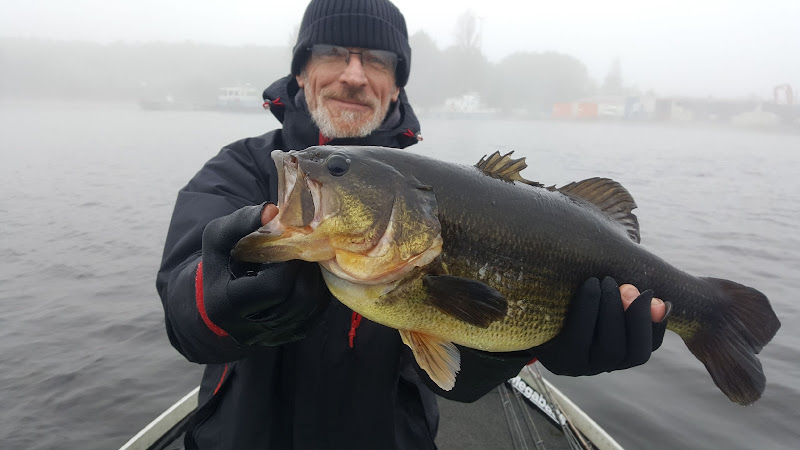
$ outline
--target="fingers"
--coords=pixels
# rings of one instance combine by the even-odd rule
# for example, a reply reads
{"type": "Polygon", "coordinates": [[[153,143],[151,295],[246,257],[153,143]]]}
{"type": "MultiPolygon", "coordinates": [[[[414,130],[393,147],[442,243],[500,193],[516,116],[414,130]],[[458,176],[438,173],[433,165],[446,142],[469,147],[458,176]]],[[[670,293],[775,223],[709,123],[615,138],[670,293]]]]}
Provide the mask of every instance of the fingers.
{"type": "Polygon", "coordinates": [[[261,213],[261,221],[262,225],[265,225],[275,218],[279,211],[276,205],[267,203],[264,207],[261,213]]]}
{"type": "MultiPolygon", "coordinates": [[[[589,364],[590,350],[592,346],[600,302],[601,292],[600,281],[596,278],[589,278],[582,286],[577,295],[577,300],[567,315],[563,331],[559,337],[561,348],[565,350],[564,359],[572,363],[566,366],[575,366],[581,368],[589,364]],[[572,362],[571,358],[578,360],[572,362]]],[[[580,372],[571,372],[572,367],[564,367],[564,374],[580,375],[580,372]]]]}
{"type": "MultiPolygon", "coordinates": [[[[651,343],[653,352],[661,346],[666,329],[666,318],[671,311],[671,302],[665,302],[658,298],[653,298],[650,302],[650,316],[652,323],[652,336],[651,343]]],[[[625,284],[620,287],[620,294],[622,299],[623,307],[628,315],[628,310],[631,305],[640,295],[639,290],[634,286],[629,284],[625,284]]],[[[635,320],[628,323],[636,323],[635,320]]]]}
{"type": "Polygon", "coordinates": [[[666,329],[667,322],[668,321],[664,320],[660,322],[653,323],[652,328],[652,351],[657,350],[662,344],[666,329]]]}
{"type": "MultiPolygon", "coordinates": [[[[624,284],[619,287],[620,295],[622,299],[623,309],[627,310],[633,301],[640,295],[640,291],[634,286],[630,284],[624,284]]],[[[659,298],[653,298],[651,302],[651,318],[652,322],[660,322],[666,318],[667,308],[664,302],[659,298]]]]}
{"type": "Polygon", "coordinates": [[[258,265],[260,270],[251,276],[244,276],[230,280],[227,285],[227,292],[229,300],[242,315],[250,314],[274,307],[290,296],[296,284],[282,281],[296,279],[298,271],[301,267],[301,261],[287,261],[287,262],[263,265],[258,265]]]}
{"type": "MultiPolygon", "coordinates": [[[[654,351],[660,347],[663,341],[667,323],[666,318],[670,314],[672,306],[671,302],[665,302],[658,298],[653,298],[650,302],[650,316],[652,323],[652,329],[651,350],[654,351]]],[[[633,316],[641,316],[645,313],[637,313],[628,310],[635,299],[639,298],[640,294],[639,290],[634,286],[629,284],[620,285],[620,294],[622,299],[623,307],[626,311],[626,317],[629,313],[633,313],[628,323],[645,323],[645,319],[638,320],[633,318],[633,316]]],[[[645,350],[642,346],[636,353],[643,354],[645,350]]],[[[633,358],[629,358],[629,362],[636,360],[635,354],[633,358]]],[[[645,291],[652,296],[651,292],[645,291]]],[[[644,304],[640,308],[644,309],[644,304]]],[[[644,299],[639,299],[640,302],[644,299]]],[[[644,298],[644,294],[641,294],[644,298]]]]}
{"type": "Polygon", "coordinates": [[[624,310],[625,309],[626,311],[633,301],[640,295],[640,291],[634,286],[630,284],[622,284],[619,288],[624,310]]]}
{"type": "Polygon", "coordinates": [[[207,224],[203,231],[203,246],[204,260],[206,260],[208,251],[213,250],[223,255],[226,260],[231,249],[239,239],[252,232],[260,226],[260,218],[262,209],[260,205],[246,206],[239,209],[226,216],[218,217],[207,224]]]}
{"type": "Polygon", "coordinates": [[[601,283],[601,295],[591,354],[591,365],[601,372],[614,370],[626,356],[626,338],[625,311],[620,306],[620,296],[619,287],[611,277],[605,277],[601,283]]]}
{"type": "Polygon", "coordinates": [[[653,291],[647,290],[642,293],[631,303],[629,308],[625,312],[625,326],[627,349],[625,357],[616,369],[622,369],[640,365],[648,361],[652,352],[653,342],[653,334],[652,330],[654,326],[650,320],[651,316],[651,307],[653,296],[653,291]]]}

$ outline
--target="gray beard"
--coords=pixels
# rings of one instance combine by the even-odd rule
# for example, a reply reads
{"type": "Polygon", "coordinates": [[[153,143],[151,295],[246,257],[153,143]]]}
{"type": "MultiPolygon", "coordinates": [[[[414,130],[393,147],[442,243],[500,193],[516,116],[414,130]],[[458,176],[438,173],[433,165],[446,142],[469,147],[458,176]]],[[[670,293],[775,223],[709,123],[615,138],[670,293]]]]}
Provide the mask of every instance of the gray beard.
{"type": "MultiPolygon", "coordinates": [[[[379,128],[387,114],[390,102],[387,97],[385,103],[378,108],[374,108],[372,116],[366,121],[355,127],[351,126],[337,126],[327,108],[322,105],[325,98],[325,93],[323,89],[317,95],[314,109],[309,108],[312,119],[319,129],[321,134],[329,138],[351,138],[364,137],[370,134],[379,128]]],[[[339,113],[339,121],[348,124],[353,125],[357,124],[359,120],[363,120],[358,113],[351,111],[343,111],[339,113]]]]}

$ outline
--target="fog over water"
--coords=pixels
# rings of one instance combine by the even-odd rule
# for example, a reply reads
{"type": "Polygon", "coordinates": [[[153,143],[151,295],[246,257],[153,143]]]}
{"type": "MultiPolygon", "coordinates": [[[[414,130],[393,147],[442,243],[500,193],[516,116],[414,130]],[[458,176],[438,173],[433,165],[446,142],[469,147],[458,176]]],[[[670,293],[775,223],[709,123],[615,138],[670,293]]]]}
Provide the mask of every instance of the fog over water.
{"type": "MultiPolygon", "coordinates": [[[[443,49],[457,44],[455,29],[460,15],[470,10],[479,20],[481,32],[480,48],[492,63],[517,51],[540,52],[553,51],[570,55],[585,63],[592,78],[599,80],[606,76],[615,58],[620,60],[626,84],[665,95],[736,97],[754,95],[771,97],[773,87],[783,83],[800,84],[800,59],[793,57],[793,49],[800,48],[800,34],[797,19],[800,15],[800,3],[793,0],[721,0],[653,2],[630,0],[611,0],[600,2],[585,0],[519,2],[514,0],[462,0],[456,1],[396,0],[396,4],[405,14],[410,35],[423,30],[443,49]]],[[[108,43],[119,42],[192,42],[205,44],[283,46],[290,44],[305,7],[306,2],[273,2],[249,0],[222,1],[90,0],[31,0],[24,2],[1,2],[0,7],[0,37],[44,38],[108,43]]]]}
{"type": "MultiPolygon", "coordinates": [[[[658,4],[622,0],[545,2],[396,0],[407,19],[414,55],[408,98],[419,112],[425,140],[411,149],[448,161],[472,165],[485,153],[513,150],[529,159],[524,176],[551,186],[595,176],[612,177],[629,189],[637,202],[643,245],[672,264],[697,275],[727,278],[758,288],[769,297],[784,327],[760,355],[768,381],[763,399],[746,409],[728,402],[676,335],[668,331],[664,345],[644,367],[588,378],[549,377],[627,448],[788,448],[797,446],[800,396],[800,309],[795,298],[800,289],[800,239],[795,231],[800,220],[800,136],[797,117],[778,126],[735,126],[719,120],[669,122],[615,120],[580,122],[547,120],[553,102],[603,95],[643,95],[772,101],[775,87],[787,83],[800,92],[799,1],[675,1],[658,4]],[[501,113],[491,119],[443,120],[434,107],[472,89],[501,113]],[[455,32],[459,18],[467,11],[481,26],[465,59],[455,32]],[[529,112],[515,115],[515,98],[530,95],[529,112]],[[533,57],[518,64],[507,57],[516,51],[533,57]],[[560,100],[537,93],[556,91],[548,82],[564,90],[560,100]],[[521,66],[524,77],[507,72],[521,66]]],[[[0,326],[0,448],[115,448],[198,383],[202,367],[186,362],[168,343],[154,282],[176,193],[222,145],[278,127],[279,123],[256,102],[252,113],[184,110],[146,111],[138,100],[173,98],[177,109],[215,101],[218,88],[240,82],[260,91],[288,71],[290,46],[306,2],[225,1],[33,1],[0,3],[0,326]]]]}

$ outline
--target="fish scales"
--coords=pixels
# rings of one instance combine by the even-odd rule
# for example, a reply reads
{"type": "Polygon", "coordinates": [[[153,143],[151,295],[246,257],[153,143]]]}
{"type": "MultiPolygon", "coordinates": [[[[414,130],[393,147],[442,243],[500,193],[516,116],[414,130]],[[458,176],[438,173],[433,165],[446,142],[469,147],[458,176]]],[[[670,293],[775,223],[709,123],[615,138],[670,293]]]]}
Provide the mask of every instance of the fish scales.
{"type": "MultiPolygon", "coordinates": [[[[674,269],[656,259],[644,267],[631,261],[650,259],[643,255],[637,258],[630,255],[643,252],[643,248],[632,242],[619,226],[600,214],[587,214],[584,206],[557,192],[517,185],[488,177],[473,167],[444,164],[432,164],[426,161],[414,164],[413,174],[421,183],[431,185],[436,194],[444,244],[441,257],[450,274],[467,278],[478,278],[495,288],[514,306],[507,317],[483,329],[458,321],[452,322],[449,316],[438,312],[439,320],[424,328],[433,331],[449,325],[460,330],[458,344],[495,351],[519,350],[541,344],[555,336],[563,324],[569,302],[582,282],[591,276],[608,275],[623,283],[630,282],[645,289],[657,287],[646,273],[659,273],[661,278],[674,269]],[[494,345],[487,345],[486,333],[504,337],[493,341],[494,345]],[[491,273],[482,277],[479,270],[487,264],[491,273]],[[522,278],[504,275],[522,273],[522,278]]],[[[685,279],[677,287],[673,281],[690,275],[678,272],[656,292],[680,304],[680,287],[693,288],[685,279]],[[667,288],[676,294],[666,295],[667,288]]],[[[418,302],[407,305],[409,309],[426,307],[418,302]]]]}
{"type": "Polygon", "coordinates": [[[637,207],[629,193],[613,180],[593,178],[554,189],[524,179],[519,173],[525,163],[497,153],[473,166],[451,164],[407,151],[378,147],[322,147],[272,154],[279,172],[279,215],[256,232],[242,239],[234,250],[234,257],[252,262],[278,262],[296,258],[320,263],[329,290],[341,301],[370,320],[398,329],[421,366],[442,389],[452,389],[458,367],[458,345],[495,352],[527,349],[545,343],[559,333],[578,287],[588,278],[610,276],[620,283],[631,283],[673,304],[667,327],[681,336],[691,352],[705,364],[717,386],[733,401],[748,405],[759,399],[766,381],[756,354],[769,342],[781,325],[765,296],[756,290],[728,280],[693,276],[671,265],[639,245],[639,223],[630,210],[637,207]]]}

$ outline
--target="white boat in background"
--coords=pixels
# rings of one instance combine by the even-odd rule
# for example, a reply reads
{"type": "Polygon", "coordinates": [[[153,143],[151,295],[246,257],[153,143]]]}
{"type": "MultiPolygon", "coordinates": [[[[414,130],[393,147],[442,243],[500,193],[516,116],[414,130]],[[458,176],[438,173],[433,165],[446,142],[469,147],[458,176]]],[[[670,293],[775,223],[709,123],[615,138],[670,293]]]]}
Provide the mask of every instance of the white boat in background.
{"type": "Polygon", "coordinates": [[[259,91],[248,83],[238,83],[235,85],[219,88],[218,91],[217,102],[213,109],[216,110],[236,112],[254,112],[263,111],[263,101],[259,91]]]}
{"type": "Polygon", "coordinates": [[[202,102],[181,100],[175,98],[171,95],[156,98],[140,99],[139,104],[141,109],[151,111],[208,111],[231,112],[264,112],[263,101],[259,90],[248,83],[236,83],[236,84],[219,88],[215,101],[202,102]]]}
{"type": "MultiPolygon", "coordinates": [[[[495,416],[504,413],[508,427],[507,432],[498,433],[506,440],[492,440],[491,448],[525,449],[622,450],[621,446],[583,411],[542,376],[535,363],[522,369],[519,375],[499,386],[496,390],[474,404],[452,402],[440,403],[442,417],[437,445],[444,448],[463,448],[465,444],[476,444],[463,441],[470,434],[457,428],[467,426],[456,420],[447,421],[451,413],[462,413],[470,415],[485,414],[495,416]],[[449,429],[447,433],[440,433],[445,423],[449,429]]],[[[199,387],[194,389],[165,411],[123,445],[119,450],[183,450],[183,434],[198,402],[199,387]]]]}
{"type": "MultiPolygon", "coordinates": [[[[491,108],[484,105],[478,92],[471,91],[457,97],[446,98],[442,106],[431,108],[424,112],[425,116],[438,119],[453,119],[457,120],[470,119],[480,119],[478,120],[497,118],[499,110],[495,108],[491,108]]],[[[423,110],[420,110],[421,115],[423,110]]]]}

